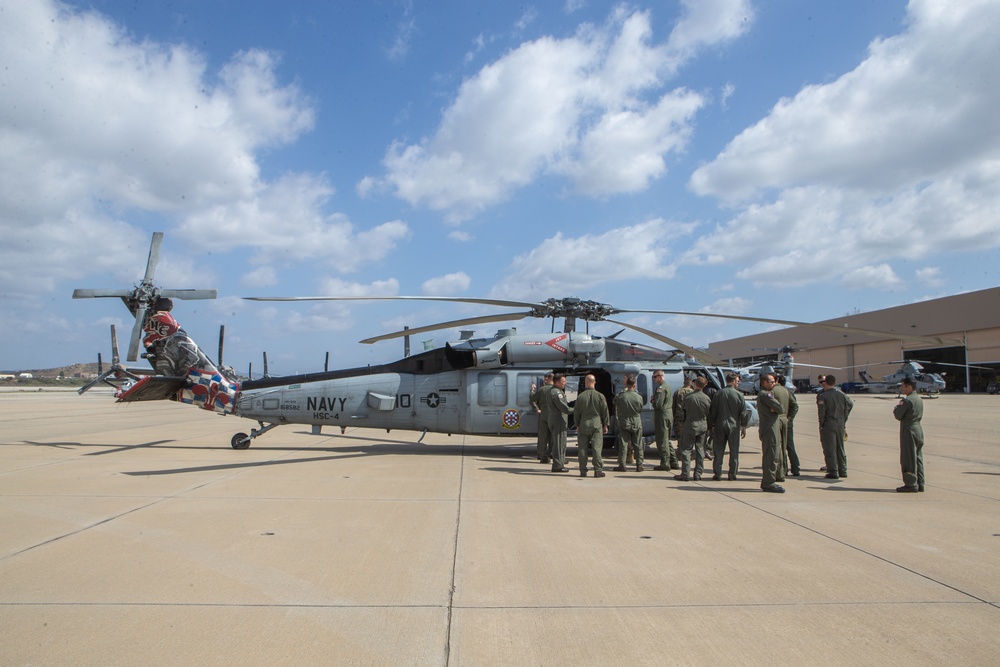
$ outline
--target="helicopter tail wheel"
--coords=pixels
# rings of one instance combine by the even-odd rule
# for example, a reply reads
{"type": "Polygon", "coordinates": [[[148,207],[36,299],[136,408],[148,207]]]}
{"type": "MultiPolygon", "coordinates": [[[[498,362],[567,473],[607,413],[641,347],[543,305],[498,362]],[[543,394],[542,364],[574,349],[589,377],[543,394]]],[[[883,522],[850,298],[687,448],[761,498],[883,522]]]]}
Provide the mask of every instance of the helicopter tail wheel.
{"type": "Polygon", "coordinates": [[[232,438],[231,443],[232,449],[243,450],[248,449],[250,445],[251,439],[247,434],[242,432],[240,433],[236,433],[232,438]]]}

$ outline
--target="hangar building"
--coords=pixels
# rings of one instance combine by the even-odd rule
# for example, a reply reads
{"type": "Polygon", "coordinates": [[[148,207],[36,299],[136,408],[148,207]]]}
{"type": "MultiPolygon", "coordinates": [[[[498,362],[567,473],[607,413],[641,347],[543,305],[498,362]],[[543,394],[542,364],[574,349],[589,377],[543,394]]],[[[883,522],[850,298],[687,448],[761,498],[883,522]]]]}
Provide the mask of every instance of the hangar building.
{"type": "Polygon", "coordinates": [[[981,392],[1000,375],[1000,286],[988,289],[827,320],[820,323],[838,326],[837,331],[812,327],[795,327],[713,343],[708,346],[708,353],[732,366],[741,366],[758,361],[777,359],[779,349],[786,346],[793,348],[795,363],[793,380],[801,382],[823,371],[806,365],[834,367],[838,382],[859,381],[862,369],[876,379],[896,372],[904,361],[917,360],[924,366],[924,371],[942,374],[947,383],[947,391],[981,392]],[[859,333],[851,328],[860,328],[900,334],[900,338],[859,333]],[[915,341],[902,336],[917,336],[936,339],[932,341],[915,341]]]}

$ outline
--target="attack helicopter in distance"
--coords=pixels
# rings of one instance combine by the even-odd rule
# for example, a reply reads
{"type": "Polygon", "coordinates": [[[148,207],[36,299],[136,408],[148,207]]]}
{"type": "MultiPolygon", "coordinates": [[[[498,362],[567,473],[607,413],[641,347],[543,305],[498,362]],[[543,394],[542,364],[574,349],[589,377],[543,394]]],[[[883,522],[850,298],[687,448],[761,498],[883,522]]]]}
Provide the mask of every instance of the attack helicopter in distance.
{"type": "Polygon", "coordinates": [[[915,360],[884,362],[901,364],[900,368],[894,373],[883,376],[881,380],[876,380],[864,369],[859,371],[862,382],[847,383],[846,391],[861,393],[900,393],[900,382],[905,378],[909,378],[915,381],[917,391],[923,394],[932,395],[938,395],[946,389],[946,380],[938,373],[925,372],[921,363],[915,360]]]}
{"type": "MultiPolygon", "coordinates": [[[[763,348],[779,355],[777,360],[757,362],[748,366],[733,369],[740,377],[738,388],[744,394],[757,394],[760,390],[760,376],[766,374],[782,375],[785,379],[784,386],[793,394],[797,389],[793,380],[794,370],[796,363],[792,354],[797,350],[788,344],[780,348],[763,348]]],[[[834,370],[839,370],[835,367],[798,363],[801,366],[834,370]]]]}
{"type": "MultiPolygon", "coordinates": [[[[588,373],[597,377],[597,389],[610,399],[624,384],[626,376],[635,376],[644,404],[644,434],[653,434],[651,397],[653,370],[661,370],[672,391],[681,388],[684,377],[704,376],[711,386],[719,387],[720,366],[703,352],[643,327],[611,318],[622,313],[685,315],[845,330],[840,326],[741,316],[644,309],[623,309],[574,297],[536,301],[454,297],[247,297],[251,300],[296,302],[318,300],[359,301],[398,300],[474,303],[521,310],[450,321],[377,336],[360,341],[367,344],[447,328],[534,318],[553,319],[552,333],[520,334],[514,328],[503,328],[489,338],[466,338],[386,364],[265,379],[242,379],[211,361],[177,323],[163,328],[163,309],[173,306],[164,299],[214,298],[215,290],[164,290],[152,282],[163,234],[155,232],[144,279],[131,290],[75,290],[73,298],[120,297],[136,319],[130,342],[128,361],[136,360],[141,335],[146,331],[147,357],[156,372],[151,375],[116,364],[98,380],[117,386],[118,402],[172,400],[226,415],[233,415],[256,421],[259,427],[235,434],[229,444],[235,449],[246,449],[255,438],[281,425],[337,426],[408,430],[452,434],[529,437],[537,434],[537,415],[529,400],[531,385],[540,385],[546,372],[564,373],[579,387],[588,373]],[[666,350],[617,338],[627,327],[671,347],[666,350]],[[608,321],[624,329],[607,337],[589,335],[589,322],[608,321]],[[555,319],[564,320],[562,333],[555,332],[555,319]],[[576,331],[579,320],[586,323],[587,332],[576,331]]],[[[853,328],[855,332],[883,337],[899,335],[853,328]]],[[[908,339],[937,341],[909,335],[908,339]]]]}

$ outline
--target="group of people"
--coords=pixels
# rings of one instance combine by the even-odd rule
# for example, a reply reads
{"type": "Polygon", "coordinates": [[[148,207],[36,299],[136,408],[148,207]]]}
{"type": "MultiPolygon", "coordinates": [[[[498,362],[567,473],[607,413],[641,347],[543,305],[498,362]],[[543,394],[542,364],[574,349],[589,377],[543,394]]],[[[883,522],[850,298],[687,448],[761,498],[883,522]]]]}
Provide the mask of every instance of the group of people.
{"type": "MultiPolygon", "coordinates": [[[[683,387],[674,394],[658,369],[652,375],[654,386],[651,402],[653,409],[654,435],[659,461],[654,470],[681,470],[674,478],[679,481],[702,480],[706,458],[712,462],[712,480],[722,480],[724,455],[729,451],[728,480],[738,480],[740,441],[745,438],[751,413],[735,373],[726,374],[726,387],[709,395],[706,377],[685,378],[683,387]],[[670,433],[675,430],[678,442],[676,451],[670,444],[670,433]],[[712,452],[706,451],[710,441],[712,452]]],[[[540,388],[532,384],[530,399],[538,414],[537,458],[543,463],[552,463],[552,472],[566,473],[566,438],[569,414],[573,414],[578,436],[578,460],[580,476],[588,476],[588,457],[596,478],[605,477],[602,447],[610,426],[610,411],[606,397],[596,389],[596,376],[587,374],[584,388],[572,406],[566,401],[566,375],[549,372],[540,388]]],[[[772,373],[761,374],[757,404],[762,460],[761,491],[782,494],[785,475],[802,475],[794,443],[794,419],[798,411],[797,398],[785,386],[785,377],[772,373]]],[[[834,480],[847,478],[846,425],[854,402],[837,387],[834,375],[821,375],[817,404],[825,477],[834,480]]],[[[904,379],[901,388],[903,397],[892,413],[900,423],[900,460],[904,484],[897,492],[920,492],[924,490],[922,404],[913,379],[904,379]]],[[[635,376],[626,376],[623,389],[612,398],[618,423],[616,471],[627,472],[627,463],[634,462],[636,473],[645,471],[641,414],[645,399],[636,390],[635,376]]]]}

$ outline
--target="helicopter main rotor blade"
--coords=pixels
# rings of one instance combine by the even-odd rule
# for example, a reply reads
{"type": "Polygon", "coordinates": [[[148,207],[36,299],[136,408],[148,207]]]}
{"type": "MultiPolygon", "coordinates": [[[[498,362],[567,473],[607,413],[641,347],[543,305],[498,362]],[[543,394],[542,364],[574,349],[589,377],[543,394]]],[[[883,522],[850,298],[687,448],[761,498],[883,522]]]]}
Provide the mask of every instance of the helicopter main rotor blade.
{"type": "Polygon", "coordinates": [[[175,298],[185,300],[194,300],[217,299],[218,289],[162,289],[157,293],[162,297],[175,298]]]}
{"type": "Polygon", "coordinates": [[[527,312],[498,314],[472,318],[468,318],[435,324],[417,328],[413,328],[361,340],[360,343],[369,344],[395,338],[438,330],[473,324],[519,320],[532,315],[532,310],[527,312]]]}
{"type": "Polygon", "coordinates": [[[134,290],[108,289],[75,289],[72,298],[76,299],[85,298],[117,297],[122,298],[131,296],[134,290]]]}
{"type": "Polygon", "coordinates": [[[127,357],[127,361],[132,362],[137,361],[140,342],[143,331],[143,327],[147,309],[146,305],[142,304],[137,309],[135,315],[135,323],[132,330],[128,353],[127,357]]]}
{"type": "Polygon", "coordinates": [[[786,320],[755,317],[679,311],[649,310],[630,310],[622,309],[620,313],[642,313],[707,317],[784,325],[822,328],[843,333],[855,333],[884,338],[888,337],[937,345],[964,345],[964,341],[942,337],[928,336],[920,336],[889,331],[872,330],[853,326],[803,322],[786,320]]]}
{"type": "Polygon", "coordinates": [[[720,365],[721,362],[703,351],[701,351],[655,332],[633,324],[610,319],[606,319],[606,321],[637,331],[666,344],[674,347],[691,356],[700,360],[708,365],[720,365]]]}
{"type": "Polygon", "coordinates": [[[247,300],[262,301],[297,302],[302,301],[387,301],[391,300],[414,301],[437,301],[480,304],[504,307],[529,307],[534,308],[540,306],[538,302],[519,301],[495,299],[456,297],[410,296],[373,296],[351,297],[327,296],[306,296],[304,297],[242,297],[247,300]]]}
{"type": "MultiPolygon", "coordinates": [[[[801,366],[806,367],[827,369],[834,370],[842,370],[844,367],[835,367],[820,365],[804,363],[795,361],[794,364],[796,366],[801,366]]],[[[778,361],[774,363],[779,363],[778,361]]]]}
{"type": "Polygon", "coordinates": [[[152,238],[145,274],[143,279],[143,283],[151,283],[157,265],[159,261],[160,252],[163,238],[163,232],[154,232],[152,238]]]}

